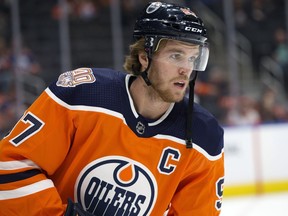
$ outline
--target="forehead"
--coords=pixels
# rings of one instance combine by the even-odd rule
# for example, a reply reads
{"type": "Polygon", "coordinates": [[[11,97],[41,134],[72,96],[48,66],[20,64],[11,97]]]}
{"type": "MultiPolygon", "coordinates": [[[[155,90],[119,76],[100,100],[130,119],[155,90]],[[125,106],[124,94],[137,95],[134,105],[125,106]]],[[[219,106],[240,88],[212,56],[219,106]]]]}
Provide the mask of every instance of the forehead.
{"type": "Polygon", "coordinates": [[[199,45],[189,43],[175,40],[166,40],[165,43],[165,45],[160,48],[159,51],[159,52],[176,51],[187,53],[194,53],[199,51],[199,45]]]}

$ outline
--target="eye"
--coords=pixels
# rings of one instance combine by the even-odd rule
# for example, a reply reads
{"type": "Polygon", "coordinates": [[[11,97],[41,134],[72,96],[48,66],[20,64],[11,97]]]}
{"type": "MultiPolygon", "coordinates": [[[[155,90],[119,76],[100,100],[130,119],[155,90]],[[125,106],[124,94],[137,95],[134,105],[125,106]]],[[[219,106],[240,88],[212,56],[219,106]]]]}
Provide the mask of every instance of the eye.
{"type": "Polygon", "coordinates": [[[194,62],[196,59],[196,57],[194,56],[191,57],[187,60],[192,63],[194,63],[194,62]]]}
{"type": "Polygon", "coordinates": [[[175,54],[171,54],[170,57],[171,59],[176,60],[180,60],[181,58],[181,54],[177,53],[173,53],[175,54]]]}

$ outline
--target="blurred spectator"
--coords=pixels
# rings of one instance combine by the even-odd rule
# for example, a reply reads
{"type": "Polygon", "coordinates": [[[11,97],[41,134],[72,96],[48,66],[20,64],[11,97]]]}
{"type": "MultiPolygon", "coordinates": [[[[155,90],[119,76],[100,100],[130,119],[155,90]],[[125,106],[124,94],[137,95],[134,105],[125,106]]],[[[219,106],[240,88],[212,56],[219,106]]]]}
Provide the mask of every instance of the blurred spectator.
{"type": "Polygon", "coordinates": [[[283,123],[288,122],[288,107],[284,105],[280,104],[276,104],[273,108],[273,123],[283,123]]]}
{"type": "Polygon", "coordinates": [[[273,49],[271,41],[274,36],[270,33],[273,32],[274,25],[272,25],[272,21],[269,16],[266,5],[264,0],[251,0],[248,10],[249,22],[249,27],[244,30],[244,35],[250,40],[252,48],[252,60],[256,77],[259,77],[261,59],[265,56],[269,55],[273,49]]]}
{"type": "Polygon", "coordinates": [[[273,110],[274,106],[276,103],[276,94],[272,89],[268,88],[266,88],[261,96],[261,98],[259,104],[259,109],[262,121],[263,122],[272,122],[273,120],[273,110]]]}
{"type": "MultiPolygon", "coordinates": [[[[57,2],[50,10],[51,14],[51,18],[55,20],[59,20],[62,16],[63,15],[63,11],[59,4],[59,2],[57,2]]],[[[69,1],[67,1],[66,8],[68,15],[73,15],[73,4],[69,1]]]]}
{"type": "MultiPolygon", "coordinates": [[[[71,18],[80,19],[86,21],[90,20],[96,17],[97,17],[99,10],[99,5],[96,1],[90,0],[68,0],[65,5],[67,10],[68,16],[71,18]]],[[[60,7],[59,3],[56,3],[51,10],[51,17],[56,20],[59,20],[62,15],[64,9],[60,7]]]]}
{"type": "Polygon", "coordinates": [[[227,114],[227,119],[226,123],[233,126],[238,125],[255,125],[261,123],[261,118],[259,113],[257,109],[257,101],[248,96],[241,96],[234,105],[233,109],[230,110],[227,114]]]}
{"type": "Polygon", "coordinates": [[[19,58],[17,62],[15,62],[16,58],[15,54],[11,52],[10,55],[11,67],[15,67],[21,74],[26,74],[39,75],[40,71],[41,73],[41,69],[40,65],[31,49],[30,49],[27,47],[23,47],[18,57],[19,58]],[[17,63],[16,64],[16,65],[13,64],[17,63]]]}
{"type": "Polygon", "coordinates": [[[251,5],[251,11],[250,16],[251,14],[251,19],[255,21],[256,22],[261,22],[266,20],[267,18],[266,10],[267,8],[265,6],[265,1],[261,0],[252,0],[251,3],[252,7],[251,5]]]}
{"type": "Polygon", "coordinates": [[[269,88],[265,88],[259,102],[259,111],[261,116],[262,122],[263,123],[270,123],[287,122],[288,120],[287,105],[283,104],[279,101],[277,99],[277,93],[273,90],[269,88]]]}
{"type": "Polygon", "coordinates": [[[223,108],[223,104],[222,100],[227,98],[229,94],[229,81],[227,80],[227,76],[221,67],[217,66],[214,66],[204,73],[208,73],[208,75],[207,79],[201,77],[202,74],[199,75],[199,79],[196,83],[195,89],[195,93],[198,95],[200,104],[208,108],[210,112],[214,115],[221,121],[225,120],[226,112],[227,111],[224,106],[223,108]]]}
{"type": "Polygon", "coordinates": [[[279,64],[283,71],[283,76],[284,80],[283,81],[286,93],[288,97],[288,40],[287,33],[284,28],[277,28],[274,34],[275,47],[273,53],[273,57],[279,64]]]}
{"type": "Polygon", "coordinates": [[[7,92],[9,89],[13,79],[13,74],[11,69],[11,65],[9,60],[9,56],[8,49],[6,46],[6,44],[3,38],[0,38],[0,92],[7,92]]]}
{"type": "Polygon", "coordinates": [[[247,11],[245,7],[245,2],[242,0],[234,0],[235,19],[235,24],[237,29],[242,32],[246,25],[249,20],[248,19],[247,11]]]}
{"type": "Polygon", "coordinates": [[[96,17],[98,13],[98,8],[96,5],[95,1],[89,0],[79,0],[75,1],[70,1],[71,6],[73,11],[72,12],[75,17],[75,15],[79,18],[87,21],[92,19],[96,17]]]}
{"type": "Polygon", "coordinates": [[[78,13],[80,18],[84,20],[89,20],[95,18],[97,14],[97,8],[94,3],[90,0],[81,0],[79,6],[79,11],[78,13]]]}
{"type": "Polygon", "coordinates": [[[16,106],[14,98],[9,94],[1,92],[0,93],[0,139],[10,130],[15,123],[16,121],[16,110],[16,106]]]}

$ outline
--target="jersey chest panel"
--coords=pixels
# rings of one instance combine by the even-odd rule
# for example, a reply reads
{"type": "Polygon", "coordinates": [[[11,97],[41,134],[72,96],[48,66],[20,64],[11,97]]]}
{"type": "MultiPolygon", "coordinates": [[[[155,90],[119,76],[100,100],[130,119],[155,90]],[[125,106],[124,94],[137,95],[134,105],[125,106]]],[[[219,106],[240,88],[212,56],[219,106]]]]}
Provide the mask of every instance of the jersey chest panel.
{"type": "Polygon", "coordinates": [[[138,137],[125,123],[123,119],[101,113],[94,113],[94,114],[83,112],[83,115],[89,115],[89,117],[81,117],[79,122],[74,122],[77,127],[73,143],[67,159],[54,175],[54,180],[62,197],[73,197],[91,212],[100,212],[107,211],[106,215],[114,215],[115,211],[129,211],[130,214],[141,215],[149,215],[152,211],[165,211],[176,188],[180,180],[177,173],[181,173],[186,165],[186,160],[181,160],[181,151],[186,146],[168,139],[160,139],[155,137],[147,138],[138,137]],[[157,201],[158,195],[166,199],[157,201]],[[69,177],[63,173],[70,173],[69,177]],[[89,122],[84,120],[89,118],[89,122]],[[85,133],[89,133],[88,137],[85,133]],[[70,184],[68,188],[66,184],[70,184]],[[166,188],[170,188],[169,192],[166,188]]]}

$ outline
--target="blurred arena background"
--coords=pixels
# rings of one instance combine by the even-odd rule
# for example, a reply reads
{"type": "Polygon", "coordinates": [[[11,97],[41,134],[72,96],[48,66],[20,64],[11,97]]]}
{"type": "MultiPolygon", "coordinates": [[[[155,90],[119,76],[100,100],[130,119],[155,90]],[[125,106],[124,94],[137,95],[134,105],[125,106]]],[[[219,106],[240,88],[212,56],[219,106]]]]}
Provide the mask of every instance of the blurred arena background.
{"type": "MultiPolygon", "coordinates": [[[[226,179],[224,199],[228,203],[223,205],[223,216],[249,215],[272,215],[267,211],[260,213],[243,213],[243,209],[249,210],[251,203],[259,204],[264,199],[267,204],[265,208],[278,210],[277,216],[288,215],[288,209],[278,201],[288,200],[287,196],[283,198],[283,192],[288,191],[288,181],[287,160],[288,144],[287,138],[288,125],[288,0],[177,0],[165,2],[173,2],[191,7],[204,21],[207,27],[210,41],[210,58],[206,72],[200,74],[196,88],[196,100],[217,117],[225,129],[226,179]],[[266,201],[267,194],[279,195],[281,198],[274,202],[279,205],[273,205],[272,201],[266,201]],[[234,215],[231,213],[230,209],[235,209],[234,215]]],[[[6,134],[21,116],[24,111],[52,81],[56,79],[60,73],[80,67],[112,67],[122,71],[122,63],[128,51],[128,47],[132,40],[132,32],[135,18],[141,9],[149,0],[51,0],[47,1],[35,0],[0,0],[0,139],[6,134]]]]}

